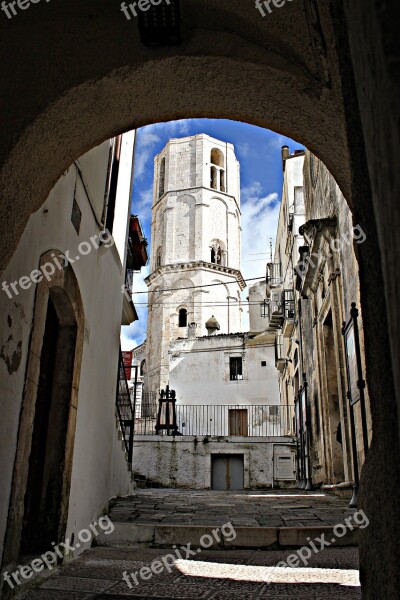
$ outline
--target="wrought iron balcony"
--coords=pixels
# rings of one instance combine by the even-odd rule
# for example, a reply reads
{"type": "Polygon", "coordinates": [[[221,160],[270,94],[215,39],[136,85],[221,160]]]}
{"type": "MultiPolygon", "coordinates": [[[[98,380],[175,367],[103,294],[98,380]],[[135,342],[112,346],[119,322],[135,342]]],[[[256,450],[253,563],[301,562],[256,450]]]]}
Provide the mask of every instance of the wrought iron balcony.
{"type": "Polygon", "coordinates": [[[292,334],[294,328],[295,308],[295,301],[294,292],[291,288],[290,290],[284,290],[282,294],[283,314],[284,318],[283,322],[282,329],[283,336],[287,338],[292,334]]]}
{"type": "MultiPolygon", "coordinates": [[[[178,435],[210,437],[214,436],[219,437],[244,436],[267,437],[294,436],[293,422],[294,406],[289,405],[184,405],[176,404],[176,411],[178,435]]],[[[158,406],[153,403],[153,411],[149,410],[149,407],[141,412],[141,416],[136,416],[134,431],[135,435],[156,435],[155,427],[156,423],[158,406]]]]}

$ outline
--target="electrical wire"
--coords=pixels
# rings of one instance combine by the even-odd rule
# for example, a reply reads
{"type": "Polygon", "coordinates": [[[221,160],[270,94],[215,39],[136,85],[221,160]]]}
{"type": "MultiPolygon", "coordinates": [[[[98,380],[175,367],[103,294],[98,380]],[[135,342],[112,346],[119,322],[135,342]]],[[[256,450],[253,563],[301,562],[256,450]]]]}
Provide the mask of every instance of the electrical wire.
{"type": "MultiPolygon", "coordinates": [[[[158,289],[151,291],[148,290],[144,291],[131,292],[132,295],[143,294],[154,293],[165,292],[185,290],[190,290],[208,287],[223,285],[237,284],[237,281],[227,282],[223,283],[223,282],[211,284],[207,284],[195,286],[178,288],[158,289]]],[[[259,280],[264,280],[266,276],[262,275],[264,276],[254,278],[244,279],[245,282],[259,280]]]]}

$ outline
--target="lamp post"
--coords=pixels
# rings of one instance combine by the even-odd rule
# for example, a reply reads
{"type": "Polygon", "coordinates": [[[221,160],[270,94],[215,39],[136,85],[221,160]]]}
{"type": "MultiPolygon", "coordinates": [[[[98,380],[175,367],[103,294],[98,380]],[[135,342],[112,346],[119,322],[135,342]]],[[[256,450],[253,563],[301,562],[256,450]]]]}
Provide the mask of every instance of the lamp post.
{"type": "Polygon", "coordinates": [[[170,390],[169,385],[167,385],[165,390],[160,390],[159,406],[155,430],[157,434],[161,431],[166,431],[168,435],[177,435],[178,431],[176,419],[176,394],[175,390],[170,390]]]}

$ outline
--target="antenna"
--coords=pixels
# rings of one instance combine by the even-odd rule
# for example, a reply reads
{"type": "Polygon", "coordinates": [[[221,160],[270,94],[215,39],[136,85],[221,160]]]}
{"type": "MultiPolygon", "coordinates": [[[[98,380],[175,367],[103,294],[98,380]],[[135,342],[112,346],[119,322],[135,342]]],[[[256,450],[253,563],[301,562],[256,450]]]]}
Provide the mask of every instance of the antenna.
{"type": "Polygon", "coordinates": [[[270,238],[270,261],[272,264],[273,260],[272,245],[272,238],[270,238]]]}

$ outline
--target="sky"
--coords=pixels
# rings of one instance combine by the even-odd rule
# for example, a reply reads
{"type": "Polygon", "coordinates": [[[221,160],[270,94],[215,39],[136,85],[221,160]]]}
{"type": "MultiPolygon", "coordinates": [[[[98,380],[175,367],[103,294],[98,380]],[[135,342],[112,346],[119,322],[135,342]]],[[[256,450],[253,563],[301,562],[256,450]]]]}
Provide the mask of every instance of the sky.
{"type": "MultiPolygon", "coordinates": [[[[303,149],[302,145],[286,137],[269,130],[230,120],[190,119],[150,125],[137,130],[131,212],[139,216],[146,237],[151,245],[151,214],[154,167],[153,160],[155,155],[160,152],[171,138],[179,138],[203,133],[234,145],[236,154],[241,166],[242,256],[241,269],[245,279],[264,276],[266,263],[270,257],[270,237],[274,243],[279,213],[283,179],[281,156],[281,146],[288,145],[292,153],[295,149],[303,149]]],[[[121,338],[122,350],[129,350],[142,343],[146,337],[147,310],[145,305],[147,298],[147,293],[133,294],[133,300],[140,319],[129,326],[122,327],[121,338]]],[[[133,292],[143,292],[148,289],[143,280],[150,273],[148,265],[134,276],[133,292]]],[[[247,312],[245,309],[244,330],[248,328],[247,312]]],[[[243,300],[248,295],[248,287],[243,291],[243,300]]]]}

